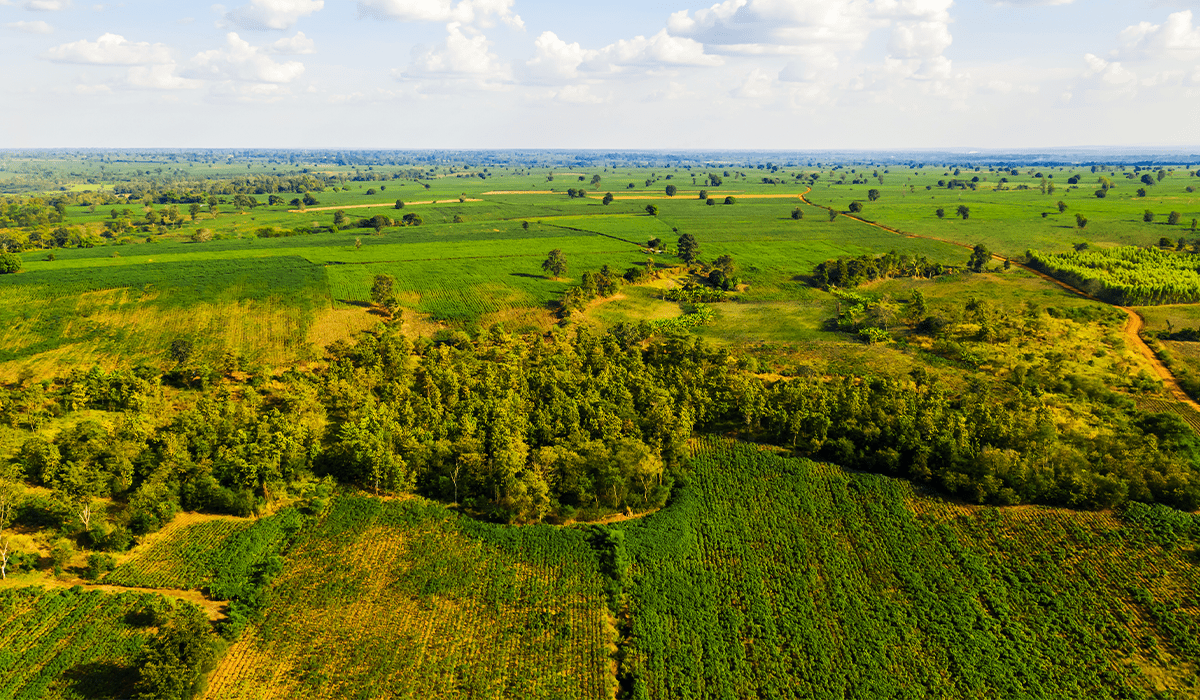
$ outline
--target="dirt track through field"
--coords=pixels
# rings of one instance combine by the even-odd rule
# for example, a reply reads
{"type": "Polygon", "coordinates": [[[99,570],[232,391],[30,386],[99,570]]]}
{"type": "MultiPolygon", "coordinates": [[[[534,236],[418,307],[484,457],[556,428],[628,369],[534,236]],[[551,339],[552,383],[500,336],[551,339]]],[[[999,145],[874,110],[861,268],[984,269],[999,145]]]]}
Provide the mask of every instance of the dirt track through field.
{"type": "MultiPolygon", "coordinates": [[[[1200,413],[1200,405],[1186,394],[1172,373],[1139,335],[1145,324],[1143,317],[1134,309],[1127,307],[1113,305],[1127,314],[1128,318],[1123,330],[1124,337],[1143,359],[1153,374],[1161,380],[1174,398],[1200,413]]],[[[1107,303],[1071,285],[1021,263],[993,254],[993,258],[1008,262],[1074,294],[1099,303],[1107,303]]],[[[851,214],[837,212],[841,215],[859,222],[902,236],[936,241],[953,245],[973,251],[973,246],[934,237],[909,233],[860,218],[851,214]]],[[[835,211],[830,207],[810,202],[805,196],[812,190],[810,188],[798,197],[807,205],[831,211],[835,211]]]]}
{"type": "MultiPolygon", "coordinates": [[[[290,213],[303,213],[351,209],[374,208],[394,208],[394,203],[380,202],[382,203],[369,204],[317,207],[302,209],[291,209],[287,211],[290,213]]],[[[404,207],[419,205],[460,203],[459,199],[406,202],[404,202],[404,207]]],[[[480,202],[485,200],[473,198],[465,198],[464,202],[480,202]]]]}

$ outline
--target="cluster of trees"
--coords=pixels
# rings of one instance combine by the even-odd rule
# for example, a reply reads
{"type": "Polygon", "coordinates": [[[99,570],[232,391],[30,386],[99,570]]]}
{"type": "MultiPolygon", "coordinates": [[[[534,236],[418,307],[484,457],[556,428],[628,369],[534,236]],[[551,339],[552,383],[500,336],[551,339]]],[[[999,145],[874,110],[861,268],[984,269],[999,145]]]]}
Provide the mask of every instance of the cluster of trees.
{"type": "Polygon", "coordinates": [[[1200,265],[1193,254],[1155,248],[1123,247],[1108,249],[1087,248],[1066,253],[1046,254],[1031,250],[1026,253],[1030,266],[1056,277],[1101,299],[1117,305],[1133,305],[1187,303],[1200,302],[1200,265]]]}
{"type": "MultiPolygon", "coordinates": [[[[384,228],[398,226],[418,226],[423,224],[423,218],[418,214],[409,212],[398,219],[393,219],[383,215],[376,215],[369,218],[363,218],[356,221],[353,227],[360,228],[373,228],[378,232],[384,228]]],[[[337,211],[334,217],[334,227],[341,227],[345,222],[344,212],[337,211]],[[343,221],[340,225],[338,220],[343,221]]]]}
{"type": "Polygon", "coordinates": [[[881,256],[865,255],[854,258],[840,258],[823,262],[816,266],[812,274],[812,283],[821,289],[840,288],[852,288],[864,283],[880,279],[899,277],[910,277],[929,278],[953,271],[939,263],[932,262],[923,256],[900,255],[892,251],[881,256]]]}

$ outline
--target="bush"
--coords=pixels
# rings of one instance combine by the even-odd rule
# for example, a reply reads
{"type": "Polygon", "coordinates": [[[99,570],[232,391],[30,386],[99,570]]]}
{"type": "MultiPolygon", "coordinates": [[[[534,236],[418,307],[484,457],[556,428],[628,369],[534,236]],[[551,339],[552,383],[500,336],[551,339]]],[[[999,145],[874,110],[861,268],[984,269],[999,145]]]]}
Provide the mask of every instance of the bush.
{"type": "Polygon", "coordinates": [[[0,253],[0,274],[9,274],[19,272],[22,268],[23,262],[19,255],[5,252],[7,253],[0,253]]]}
{"type": "Polygon", "coordinates": [[[96,581],[109,572],[113,571],[116,567],[116,563],[111,555],[98,553],[93,553],[88,557],[87,566],[82,574],[84,578],[91,581],[96,581]]]}

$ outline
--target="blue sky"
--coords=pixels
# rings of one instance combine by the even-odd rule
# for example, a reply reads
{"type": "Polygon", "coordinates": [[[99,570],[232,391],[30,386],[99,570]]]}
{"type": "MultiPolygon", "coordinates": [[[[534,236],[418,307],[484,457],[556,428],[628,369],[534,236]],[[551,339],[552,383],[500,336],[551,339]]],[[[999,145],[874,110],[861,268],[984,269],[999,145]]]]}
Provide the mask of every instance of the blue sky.
{"type": "Polygon", "coordinates": [[[0,115],[0,147],[668,148],[793,149],[848,148],[1040,148],[1058,146],[1192,146],[1200,144],[1200,0],[727,0],[723,3],[657,0],[582,3],[542,0],[230,0],[230,4],[53,0],[0,0],[0,88],[5,96],[0,115]]]}

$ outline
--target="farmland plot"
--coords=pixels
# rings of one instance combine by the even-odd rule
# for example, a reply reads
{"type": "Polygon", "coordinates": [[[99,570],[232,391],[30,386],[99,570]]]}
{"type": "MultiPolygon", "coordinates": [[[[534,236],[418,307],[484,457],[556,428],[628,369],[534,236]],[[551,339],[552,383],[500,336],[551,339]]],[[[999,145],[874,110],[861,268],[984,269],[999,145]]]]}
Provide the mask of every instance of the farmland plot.
{"type": "Polygon", "coordinates": [[[443,508],[417,500],[381,501],[364,497],[340,497],[320,524],[305,531],[291,550],[287,567],[273,583],[265,618],[232,647],[211,678],[207,699],[277,697],[604,698],[610,677],[603,586],[596,559],[583,532],[546,527],[504,528],[462,519],[443,508]]]}

